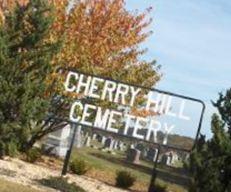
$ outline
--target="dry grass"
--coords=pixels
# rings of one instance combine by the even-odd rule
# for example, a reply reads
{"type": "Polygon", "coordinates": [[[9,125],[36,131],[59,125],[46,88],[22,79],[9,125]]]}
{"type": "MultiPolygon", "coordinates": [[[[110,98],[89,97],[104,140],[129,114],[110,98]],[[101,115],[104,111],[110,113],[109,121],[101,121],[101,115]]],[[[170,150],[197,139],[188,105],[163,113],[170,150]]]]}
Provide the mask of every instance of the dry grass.
{"type": "Polygon", "coordinates": [[[25,186],[11,182],[1,179],[0,180],[0,192],[17,192],[15,191],[20,192],[42,192],[40,191],[39,191],[28,186],[25,186]]]}
{"type": "MultiPolygon", "coordinates": [[[[136,176],[137,180],[134,185],[131,189],[137,192],[146,192],[148,188],[151,177],[150,171],[152,171],[151,167],[154,166],[150,163],[144,162],[140,165],[133,165],[124,163],[124,155],[117,151],[116,156],[108,153],[102,152],[96,149],[90,148],[82,148],[77,150],[75,149],[72,154],[73,158],[78,158],[84,160],[92,167],[86,174],[89,177],[94,178],[110,185],[115,185],[116,172],[120,170],[126,170],[130,172],[136,176]]],[[[179,185],[172,183],[166,181],[159,178],[156,181],[160,184],[167,184],[168,188],[168,191],[175,192],[186,192],[187,190],[183,187],[179,185]]],[[[166,175],[171,175],[178,178],[180,173],[175,172],[169,168],[158,168],[166,175]]]]}

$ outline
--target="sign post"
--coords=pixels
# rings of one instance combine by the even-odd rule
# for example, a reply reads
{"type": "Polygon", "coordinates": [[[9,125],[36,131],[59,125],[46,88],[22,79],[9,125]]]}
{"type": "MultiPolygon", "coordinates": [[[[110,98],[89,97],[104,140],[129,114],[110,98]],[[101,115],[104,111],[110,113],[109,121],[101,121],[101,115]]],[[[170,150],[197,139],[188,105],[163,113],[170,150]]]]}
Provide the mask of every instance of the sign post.
{"type": "Polygon", "coordinates": [[[158,144],[158,149],[156,158],[154,163],[154,167],[152,173],[151,179],[149,187],[148,192],[155,192],[155,182],[157,175],[157,165],[158,161],[161,148],[160,144],[159,146],[158,144]]]}
{"type": "Polygon", "coordinates": [[[72,124],[72,128],[74,128],[73,134],[71,140],[70,146],[66,154],[63,167],[62,172],[62,176],[65,176],[68,170],[68,166],[71,154],[75,140],[77,129],[77,124],[72,124]]]}
{"type": "MultiPolygon", "coordinates": [[[[157,166],[160,152],[161,148],[161,145],[158,145],[158,149],[157,156],[155,160],[153,169],[150,183],[149,187],[148,192],[156,192],[155,187],[155,182],[157,175],[157,166]]],[[[202,111],[199,122],[196,136],[194,144],[191,150],[194,148],[198,139],[202,124],[204,115],[205,109],[206,108],[204,103],[202,101],[202,107],[203,105],[202,111]]]]}

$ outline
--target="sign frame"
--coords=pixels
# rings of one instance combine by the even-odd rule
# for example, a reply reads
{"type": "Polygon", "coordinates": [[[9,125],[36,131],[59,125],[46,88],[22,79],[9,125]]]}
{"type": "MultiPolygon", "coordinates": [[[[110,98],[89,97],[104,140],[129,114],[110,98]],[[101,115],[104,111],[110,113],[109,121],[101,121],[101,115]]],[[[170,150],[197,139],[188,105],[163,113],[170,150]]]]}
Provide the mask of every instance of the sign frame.
{"type": "MultiPolygon", "coordinates": [[[[88,76],[99,78],[101,79],[123,84],[134,87],[144,89],[150,91],[156,92],[162,94],[192,101],[201,104],[202,108],[201,112],[200,113],[199,123],[198,124],[193,146],[191,150],[183,149],[178,147],[170,146],[141,139],[132,137],[128,135],[125,135],[117,133],[110,132],[111,135],[114,135],[130,139],[133,139],[137,141],[139,140],[145,143],[157,145],[158,146],[158,150],[157,157],[154,163],[154,167],[152,173],[150,184],[148,191],[149,192],[153,192],[155,191],[154,187],[155,181],[157,174],[157,162],[159,154],[160,149],[164,147],[165,148],[170,148],[174,150],[184,151],[187,152],[191,152],[194,148],[198,140],[199,135],[201,130],[203,120],[206,107],[205,103],[202,100],[187,96],[179,94],[154,88],[149,88],[144,86],[136,85],[120,81],[105,77],[98,76],[93,74],[82,72],[73,68],[64,68],[60,67],[62,68],[57,69],[57,73],[59,73],[63,71],[74,72],[88,76]]],[[[66,154],[62,171],[62,176],[66,175],[71,154],[77,129],[77,126],[84,126],[92,129],[93,130],[97,130],[101,132],[104,132],[109,133],[109,132],[100,128],[92,126],[87,126],[80,123],[75,123],[69,120],[63,118],[55,117],[50,118],[56,121],[64,121],[70,123],[74,129],[74,132],[71,139],[71,143],[69,148],[66,154]]]]}

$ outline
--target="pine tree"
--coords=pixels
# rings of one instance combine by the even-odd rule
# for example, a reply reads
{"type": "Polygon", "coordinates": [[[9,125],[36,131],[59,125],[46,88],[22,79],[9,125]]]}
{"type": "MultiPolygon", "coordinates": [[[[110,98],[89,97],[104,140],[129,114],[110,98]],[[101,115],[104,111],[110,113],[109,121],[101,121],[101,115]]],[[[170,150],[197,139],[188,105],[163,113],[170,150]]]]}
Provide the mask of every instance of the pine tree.
{"type": "Polygon", "coordinates": [[[51,63],[53,57],[58,51],[60,46],[60,42],[51,42],[47,40],[53,21],[52,12],[52,8],[46,0],[30,0],[29,3],[24,6],[17,4],[11,13],[5,16],[4,24],[0,26],[0,111],[0,146],[2,149],[10,143],[14,143],[19,150],[25,150],[28,141],[39,131],[38,124],[41,124],[47,114],[48,109],[50,105],[50,99],[45,97],[45,93],[48,89],[46,81],[47,76],[51,74],[52,70],[51,63]]]}
{"type": "Polygon", "coordinates": [[[218,110],[220,114],[222,119],[227,126],[229,131],[228,131],[230,135],[231,138],[231,89],[230,89],[228,90],[227,90],[225,95],[221,93],[219,95],[219,100],[218,98],[217,102],[213,102],[213,104],[218,110]]]}
{"type": "Polygon", "coordinates": [[[221,97],[221,93],[219,99],[214,106],[220,107],[217,111],[222,112],[220,115],[222,119],[216,114],[212,115],[211,127],[213,135],[212,139],[205,141],[205,137],[201,135],[201,137],[197,143],[196,147],[192,153],[190,157],[190,171],[192,174],[192,186],[190,187],[190,191],[195,192],[227,192],[231,191],[231,139],[229,133],[227,130],[227,122],[225,117],[228,117],[228,114],[231,108],[226,106],[230,103],[229,90],[226,95],[221,97]],[[220,105],[222,99],[222,103],[227,103],[224,105],[220,105]],[[219,105],[216,104],[219,103],[219,105]]]}

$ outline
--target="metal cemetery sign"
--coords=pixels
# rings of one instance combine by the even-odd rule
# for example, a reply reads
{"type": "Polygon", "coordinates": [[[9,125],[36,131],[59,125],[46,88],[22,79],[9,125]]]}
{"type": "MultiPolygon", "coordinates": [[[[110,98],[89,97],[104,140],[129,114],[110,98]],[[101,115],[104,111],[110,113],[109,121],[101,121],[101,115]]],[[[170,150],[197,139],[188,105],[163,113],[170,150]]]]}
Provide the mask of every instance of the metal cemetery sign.
{"type": "Polygon", "coordinates": [[[191,150],[199,134],[205,109],[205,104],[200,100],[164,91],[133,85],[110,79],[87,74],[71,69],[60,69],[58,77],[59,84],[57,98],[61,99],[64,109],[61,114],[56,114],[56,119],[69,122],[73,125],[74,130],[69,150],[67,152],[62,171],[62,175],[66,174],[71,153],[74,142],[77,129],[76,125],[90,128],[118,136],[119,137],[125,137],[156,145],[157,147],[157,156],[155,160],[152,175],[148,192],[155,192],[155,181],[157,173],[156,169],[159,156],[162,148],[170,148],[176,150],[188,152],[191,150]]]}
{"type": "Polygon", "coordinates": [[[149,89],[145,87],[136,86],[109,79],[86,74],[74,70],[62,69],[60,75],[62,82],[62,90],[61,94],[68,100],[66,108],[69,112],[60,118],[65,119],[70,122],[115,134],[161,145],[165,145],[181,149],[190,150],[194,144],[194,140],[198,135],[205,107],[203,102],[199,100],[167,92],[154,89],[149,89]],[[180,143],[182,137],[188,139],[188,143],[180,143]]]}

